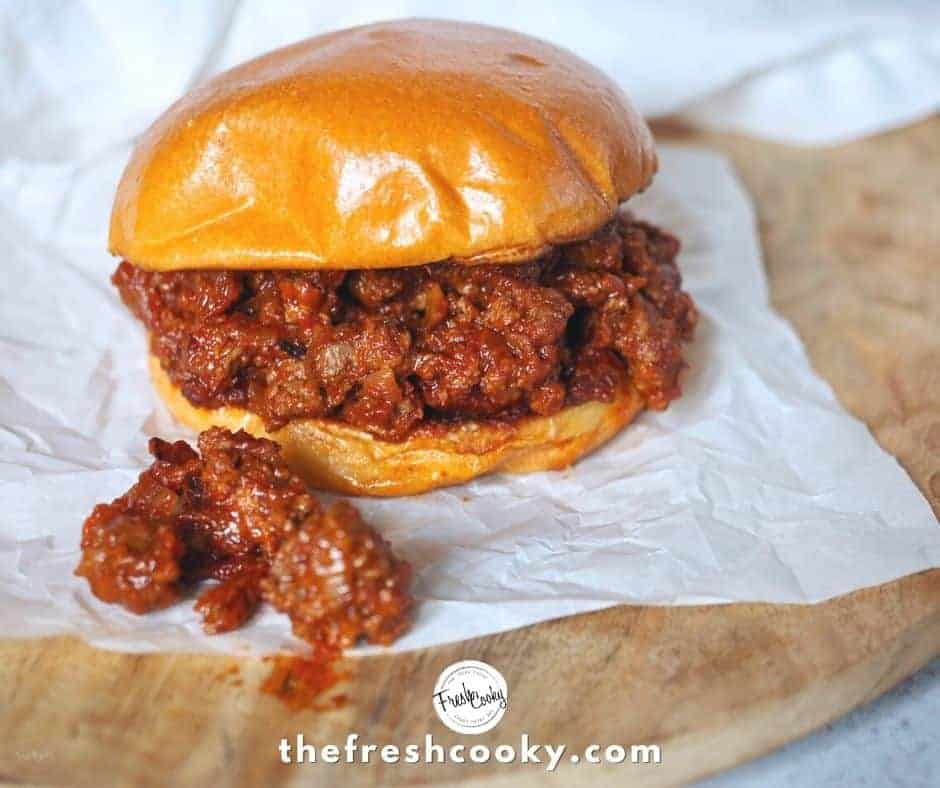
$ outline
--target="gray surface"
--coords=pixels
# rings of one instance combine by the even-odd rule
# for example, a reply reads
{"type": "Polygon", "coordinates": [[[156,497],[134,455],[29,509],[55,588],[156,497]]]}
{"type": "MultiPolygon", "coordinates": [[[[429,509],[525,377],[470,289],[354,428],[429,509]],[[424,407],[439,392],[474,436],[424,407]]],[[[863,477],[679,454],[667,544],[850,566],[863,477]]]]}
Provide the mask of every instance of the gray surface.
{"type": "Polygon", "coordinates": [[[802,740],[792,743],[769,755],[724,774],[697,784],[697,788],[783,788],[849,788],[853,786],[902,786],[906,788],[938,788],[940,784],[940,658],[886,695],[802,740]]]}

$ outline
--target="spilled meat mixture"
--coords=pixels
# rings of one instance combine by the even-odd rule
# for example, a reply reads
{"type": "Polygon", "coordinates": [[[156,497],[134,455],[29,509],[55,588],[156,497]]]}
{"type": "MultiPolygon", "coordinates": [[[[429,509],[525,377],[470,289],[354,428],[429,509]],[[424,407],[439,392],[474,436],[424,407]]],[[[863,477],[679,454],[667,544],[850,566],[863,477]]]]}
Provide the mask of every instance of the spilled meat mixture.
{"type": "Polygon", "coordinates": [[[150,332],[151,351],[191,404],[204,407],[239,406],[260,415],[270,430],[297,418],[318,417],[340,420],[387,440],[400,441],[417,431],[453,421],[554,414],[566,406],[591,401],[612,401],[620,388],[632,383],[650,409],[664,409],[679,393],[682,342],[692,337],[697,315],[692,299],[683,291],[676,262],[679,240],[662,230],[624,214],[587,240],[561,246],[533,262],[505,265],[462,265],[447,262],[401,269],[337,271],[219,271],[147,272],[123,261],[112,278],[123,299],[150,332]]]}
{"type": "Polygon", "coordinates": [[[202,581],[216,581],[204,588],[195,605],[207,633],[235,630],[251,617],[263,601],[289,616],[295,634],[317,647],[346,648],[361,639],[387,645],[408,628],[413,602],[410,593],[410,567],[395,557],[386,541],[361,519],[355,507],[340,501],[324,507],[285,466],[276,443],[215,427],[199,435],[199,453],[182,441],[171,443],[155,438],[148,444],[154,461],[129,491],[111,503],[96,506],[84,524],[81,543],[82,555],[76,574],[87,579],[93,593],[103,601],[120,604],[137,614],[169,606],[202,581]]]}

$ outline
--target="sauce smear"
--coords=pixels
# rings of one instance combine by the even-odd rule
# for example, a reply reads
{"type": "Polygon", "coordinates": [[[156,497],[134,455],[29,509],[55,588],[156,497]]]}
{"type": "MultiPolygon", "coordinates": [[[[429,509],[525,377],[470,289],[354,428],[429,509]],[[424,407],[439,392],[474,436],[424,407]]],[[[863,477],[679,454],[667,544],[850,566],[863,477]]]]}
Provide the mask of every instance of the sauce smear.
{"type": "Polygon", "coordinates": [[[351,677],[351,671],[339,666],[341,654],[340,649],[320,648],[313,655],[304,657],[281,655],[266,658],[272,665],[271,672],[261,686],[261,691],[277,698],[294,711],[304,710],[327,711],[343,707],[348,703],[348,695],[340,693],[324,698],[330,690],[351,677]]]}

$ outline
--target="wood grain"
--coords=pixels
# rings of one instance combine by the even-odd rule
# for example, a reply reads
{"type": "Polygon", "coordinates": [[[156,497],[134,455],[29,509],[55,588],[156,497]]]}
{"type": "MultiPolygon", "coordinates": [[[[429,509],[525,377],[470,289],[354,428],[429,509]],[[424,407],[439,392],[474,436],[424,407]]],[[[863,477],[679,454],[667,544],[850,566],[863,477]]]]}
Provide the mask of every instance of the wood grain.
{"type": "MultiPolygon", "coordinates": [[[[880,694],[940,653],[940,571],[932,571],[812,607],[752,605],[671,609],[624,607],[404,656],[351,661],[350,705],[333,713],[293,712],[257,689],[269,667],[261,661],[175,656],[132,656],[96,651],[72,639],[0,643],[0,780],[75,785],[348,785],[456,782],[493,786],[536,782],[543,776],[538,767],[487,765],[386,766],[281,765],[276,750],[278,739],[302,732],[310,743],[342,743],[350,730],[375,743],[421,742],[428,731],[443,745],[468,742],[439,724],[429,704],[433,683],[442,667],[460,658],[478,658],[496,665],[508,679],[512,704],[499,726],[473,743],[517,743],[523,730],[533,741],[564,743],[572,752],[592,743],[660,743],[664,762],[659,767],[563,765],[559,774],[565,785],[625,782],[647,785],[675,784],[731,766],[794,739],[880,694]]],[[[940,199],[940,117],[911,128],[833,150],[804,150],[727,136],[703,135],[663,127],[659,134],[712,145],[730,155],[757,204],[774,304],[798,328],[818,372],[830,381],[843,404],[868,424],[881,445],[896,456],[940,514],[940,225],[935,218],[940,199]]]]}

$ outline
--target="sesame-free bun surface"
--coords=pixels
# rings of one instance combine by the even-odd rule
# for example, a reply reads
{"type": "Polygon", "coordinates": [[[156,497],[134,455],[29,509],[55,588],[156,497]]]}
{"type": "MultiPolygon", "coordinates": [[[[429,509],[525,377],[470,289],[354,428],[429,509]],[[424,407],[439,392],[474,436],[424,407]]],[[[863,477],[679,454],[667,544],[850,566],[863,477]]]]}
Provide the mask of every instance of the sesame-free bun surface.
{"type": "Polygon", "coordinates": [[[209,409],[193,406],[167,376],[155,357],[149,356],[150,371],[156,390],[178,421],[198,432],[217,425],[236,431],[241,428],[258,437],[268,437],[280,444],[284,458],[293,471],[317,488],[347,494],[378,496],[410,495],[466,481],[491,471],[524,472],[564,469],[613,436],[643,409],[643,402],[632,387],[625,390],[611,403],[591,402],[566,408],[553,416],[527,416],[510,423],[490,422],[466,422],[442,434],[416,435],[402,442],[381,441],[368,433],[337,421],[322,419],[297,419],[277,431],[267,432],[260,418],[245,410],[232,407],[209,409]]]}
{"type": "Polygon", "coordinates": [[[441,20],[407,20],[364,26],[323,35],[277,50],[217,76],[175,103],[141,138],[119,184],[111,219],[109,251],[147,269],[351,269],[410,266],[451,258],[473,262],[521,260],[540,255],[552,244],[584,238],[613,217],[619,203],[648,185],[657,165],[650,132],[618,87],[598,70],[571,53],[546,42],[503,29],[441,20]]]}

